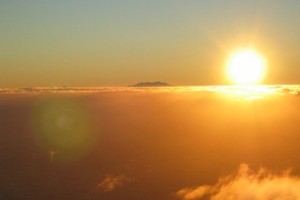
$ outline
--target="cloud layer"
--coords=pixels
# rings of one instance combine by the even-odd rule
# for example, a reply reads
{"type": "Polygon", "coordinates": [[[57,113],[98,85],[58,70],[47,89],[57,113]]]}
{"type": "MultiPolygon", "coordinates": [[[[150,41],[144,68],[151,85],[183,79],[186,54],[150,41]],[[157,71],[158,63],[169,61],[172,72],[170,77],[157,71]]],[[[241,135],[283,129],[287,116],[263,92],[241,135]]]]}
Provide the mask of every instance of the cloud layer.
{"type": "Polygon", "coordinates": [[[290,175],[289,171],[285,171],[279,174],[275,174],[270,172],[264,168],[259,169],[261,170],[255,171],[251,170],[248,165],[242,164],[237,172],[233,175],[222,178],[214,185],[208,186],[209,185],[204,185],[192,188],[184,188],[176,192],[175,194],[179,199],[186,200],[198,200],[202,199],[217,200],[300,200],[300,177],[290,175]]]}
{"type": "Polygon", "coordinates": [[[163,92],[171,93],[190,92],[207,92],[221,94],[226,94],[238,96],[248,96],[250,95],[255,96],[270,95],[274,94],[281,95],[299,95],[300,91],[299,85],[275,85],[265,86],[260,86],[249,87],[237,86],[183,86],[161,87],[43,87],[21,88],[0,88],[0,94],[45,94],[52,93],[56,94],[65,93],[69,94],[70,93],[94,93],[117,92],[135,92],[139,93],[152,92],[158,93],[163,92]]]}

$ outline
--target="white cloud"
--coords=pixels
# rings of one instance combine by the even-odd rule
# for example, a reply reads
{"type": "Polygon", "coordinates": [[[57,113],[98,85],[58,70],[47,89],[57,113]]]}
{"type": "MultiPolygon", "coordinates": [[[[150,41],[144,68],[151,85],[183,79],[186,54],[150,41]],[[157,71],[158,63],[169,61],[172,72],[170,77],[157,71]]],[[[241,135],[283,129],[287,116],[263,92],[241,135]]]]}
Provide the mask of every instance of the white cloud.
{"type": "Polygon", "coordinates": [[[300,177],[290,175],[289,171],[285,171],[279,174],[270,173],[266,168],[262,168],[256,172],[251,170],[246,164],[242,164],[237,172],[233,175],[222,178],[214,185],[209,186],[207,185],[191,188],[184,188],[180,190],[175,193],[177,197],[183,200],[199,200],[205,197],[210,200],[300,200],[300,177]]]}

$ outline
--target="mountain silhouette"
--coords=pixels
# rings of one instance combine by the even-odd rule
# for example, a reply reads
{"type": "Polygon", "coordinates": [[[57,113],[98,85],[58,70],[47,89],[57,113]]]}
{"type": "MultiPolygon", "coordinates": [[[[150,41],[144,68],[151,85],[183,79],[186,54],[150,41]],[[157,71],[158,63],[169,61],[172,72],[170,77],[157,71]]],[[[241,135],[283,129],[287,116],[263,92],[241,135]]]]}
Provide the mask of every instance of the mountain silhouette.
{"type": "Polygon", "coordinates": [[[161,87],[172,86],[170,85],[169,84],[164,82],[157,81],[155,82],[142,82],[132,85],[129,86],[132,87],[161,87]]]}

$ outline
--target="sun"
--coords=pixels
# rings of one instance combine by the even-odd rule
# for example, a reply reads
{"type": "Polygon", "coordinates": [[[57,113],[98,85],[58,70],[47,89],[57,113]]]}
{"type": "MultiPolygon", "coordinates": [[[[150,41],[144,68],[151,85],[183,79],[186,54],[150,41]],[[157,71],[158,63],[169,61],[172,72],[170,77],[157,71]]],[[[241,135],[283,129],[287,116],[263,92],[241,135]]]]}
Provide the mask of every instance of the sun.
{"type": "Polygon", "coordinates": [[[249,85],[258,84],[261,82],[265,75],[266,71],[266,62],[262,55],[257,51],[254,49],[242,49],[237,51],[236,51],[230,55],[230,56],[227,63],[227,68],[228,78],[233,82],[236,84],[243,85],[249,85]]]}

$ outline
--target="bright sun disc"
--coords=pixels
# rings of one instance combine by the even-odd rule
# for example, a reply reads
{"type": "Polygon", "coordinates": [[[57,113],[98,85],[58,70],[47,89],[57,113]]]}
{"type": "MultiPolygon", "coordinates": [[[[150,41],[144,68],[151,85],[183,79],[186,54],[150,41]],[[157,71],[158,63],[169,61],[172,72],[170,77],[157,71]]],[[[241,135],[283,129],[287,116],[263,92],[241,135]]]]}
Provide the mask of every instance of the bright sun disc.
{"type": "Polygon", "coordinates": [[[252,49],[244,49],[233,53],[230,57],[227,64],[228,70],[227,68],[228,75],[230,80],[237,84],[247,84],[245,85],[254,84],[258,84],[264,77],[266,69],[266,63],[263,57],[256,51],[252,49]]]}

